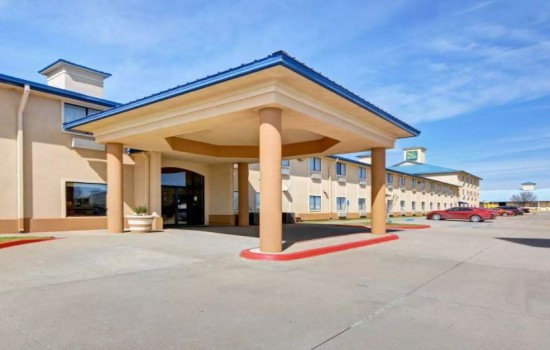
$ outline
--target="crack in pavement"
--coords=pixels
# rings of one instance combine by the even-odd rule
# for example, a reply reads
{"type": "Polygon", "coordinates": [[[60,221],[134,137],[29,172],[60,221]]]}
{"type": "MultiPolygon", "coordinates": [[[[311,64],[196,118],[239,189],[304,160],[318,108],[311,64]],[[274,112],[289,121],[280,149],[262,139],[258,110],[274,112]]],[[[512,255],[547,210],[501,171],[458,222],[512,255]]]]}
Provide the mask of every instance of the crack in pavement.
{"type": "MultiPolygon", "coordinates": [[[[10,322],[4,318],[0,318],[0,321],[4,323],[9,327],[13,329],[17,332],[25,336],[32,341],[36,343],[42,347],[46,349],[54,349],[49,346],[33,336],[33,335],[26,331],[22,329],[19,325],[14,322],[10,322]]],[[[1,327],[5,329],[7,327],[1,327]]]]}
{"type": "Polygon", "coordinates": [[[391,301],[387,303],[377,310],[370,314],[366,317],[360,320],[346,328],[320,343],[311,348],[311,350],[317,349],[326,344],[350,330],[370,320],[384,312],[398,305],[404,301],[407,297],[414,293],[428,284],[445,275],[451,271],[464,264],[487,250],[499,242],[493,242],[493,243],[482,249],[476,253],[464,260],[452,266],[446,270],[430,279],[402,296],[391,301]]]}

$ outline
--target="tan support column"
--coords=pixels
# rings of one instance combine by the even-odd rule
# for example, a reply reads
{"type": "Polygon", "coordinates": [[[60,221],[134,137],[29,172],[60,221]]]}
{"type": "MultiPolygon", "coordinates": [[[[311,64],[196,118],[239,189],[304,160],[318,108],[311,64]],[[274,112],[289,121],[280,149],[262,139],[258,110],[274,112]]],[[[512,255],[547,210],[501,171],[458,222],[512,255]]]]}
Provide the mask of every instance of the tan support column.
{"type": "Polygon", "coordinates": [[[281,174],[282,146],[281,130],[282,122],[282,111],[277,108],[265,108],[260,110],[260,151],[259,155],[260,161],[260,251],[265,252],[282,252],[282,178],[281,174]]]}
{"type": "Polygon", "coordinates": [[[162,169],[162,157],[160,152],[150,152],[149,155],[149,212],[156,216],[153,223],[152,230],[163,230],[162,209],[161,175],[162,169]]]}
{"type": "Polygon", "coordinates": [[[238,226],[249,226],[249,209],[248,186],[249,168],[247,163],[238,163],[238,226]]]}
{"type": "Polygon", "coordinates": [[[371,201],[371,206],[372,234],[386,234],[386,181],[385,156],[386,158],[385,148],[374,148],[371,150],[372,158],[371,170],[372,172],[371,201]]]}
{"type": "Polygon", "coordinates": [[[116,143],[106,143],[107,169],[107,224],[108,232],[113,233],[120,233],[124,232],[123,199],[123,148],[122,144],[116,143]]]}

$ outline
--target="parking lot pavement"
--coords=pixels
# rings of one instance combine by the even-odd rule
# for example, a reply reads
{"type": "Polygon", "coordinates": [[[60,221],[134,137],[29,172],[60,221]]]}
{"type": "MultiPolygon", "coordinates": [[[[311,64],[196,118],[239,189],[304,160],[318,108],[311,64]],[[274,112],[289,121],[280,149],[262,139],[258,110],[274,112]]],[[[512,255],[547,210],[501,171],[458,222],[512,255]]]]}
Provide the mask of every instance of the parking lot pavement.
{"type": "Polygon", "coordinates": [[[520,217],[500,218],[492,222],[474,223],[455,221],[429,222],[433,229],[402,231],[398,241],[298,261],[282,262],[247,261],[237,257],[240,250],[258,245],[257,238],[187,230],[174,230],[146,235],[110,235],[99,232],[60,234],[64,239],[0,250],[0,329],[0,349],[151,349],[487,349],[548,349],[550,337],[550,215],[538,214],[520,217]]]}

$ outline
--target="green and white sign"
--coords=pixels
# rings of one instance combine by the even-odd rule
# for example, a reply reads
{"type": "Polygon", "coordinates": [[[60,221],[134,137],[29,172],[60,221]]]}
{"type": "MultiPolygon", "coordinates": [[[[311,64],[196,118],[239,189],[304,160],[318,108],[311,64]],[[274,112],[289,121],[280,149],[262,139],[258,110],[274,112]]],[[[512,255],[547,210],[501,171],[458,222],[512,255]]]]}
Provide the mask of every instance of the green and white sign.
{"type": "Polygon", "coordinates": [[[414,161],[418,160],[418,151],[416,150],[408,150],[406,151],[406,155],[405,157],[407,161],[414,161]]]}

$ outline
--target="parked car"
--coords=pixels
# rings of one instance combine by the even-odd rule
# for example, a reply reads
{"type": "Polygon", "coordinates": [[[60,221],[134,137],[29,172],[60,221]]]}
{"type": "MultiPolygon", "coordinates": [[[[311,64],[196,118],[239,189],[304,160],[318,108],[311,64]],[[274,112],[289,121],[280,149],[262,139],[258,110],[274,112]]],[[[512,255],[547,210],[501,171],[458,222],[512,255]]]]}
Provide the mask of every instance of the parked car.
{"type": "Polygon", "coordinates": [[[480,222],[486,220],[495,219],[497,215],[493,211],[489,209],[473,207],[455,207],[444,210],[432,211],[427,214],[427,219],[432,220],[460,219],[464,220],[468,220],[474,222],[480,222]]]}
{"type": "Polygon", "coordinates": [[[515,216],[516,214],[516,212],[510,209],[498,208],[494,208],[496,209],[493,209],[495,213],[499,216],[505,216],[503,217],[511,216],[515,216]]]}
{"type": "Polygon", "coordinates": [[[523,215],[524,213],[522,209],[522,208],[515,206],[501,206],[496,208],[497,209],[503,209],[508,210],[514,213],[513,215],[523,215]]]}

